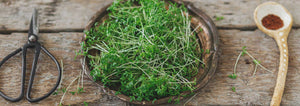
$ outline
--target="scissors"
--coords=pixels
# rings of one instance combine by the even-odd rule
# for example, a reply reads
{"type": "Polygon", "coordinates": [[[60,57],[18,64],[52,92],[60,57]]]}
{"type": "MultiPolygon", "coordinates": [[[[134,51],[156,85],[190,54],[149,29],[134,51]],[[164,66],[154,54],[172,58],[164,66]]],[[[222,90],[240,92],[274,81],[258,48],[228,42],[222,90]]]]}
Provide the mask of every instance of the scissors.
{"type": "Polygon", "coordinates": [[[30,27],[28,33],[28,42],[24,44],[24,46],[14,51],[5,57],[0,63],[0,67],[9,59],[20,52],[22,52],[22,68],[21,91],[19,96],[15,98],[10,97],[6,95],[2,92],[0,90],[0,95],[5,99],[12,102],[16,102],[21,100],[23,98],[24,94],[25,79],[26,69],[26,53],[28,48],[34,48],[35,50],[34,58],[33,60],[30,77],[28,86],[26,94],[26,97],[29,102],[37,102],[46,98],[52,94],[55,91],[59,84],[61,79],[61,68],[58,62],[54,56],[44,47],[38,42],[38,36],[39,32],[37,20],[38,15],[36,9],[34,9],[30,24],[30,27]],[[43,51],[55,62],[57,69],[59,72],[58,78],[56,84],[48,93],[41,97],[37,98],[31,98],[31,96],[30,96],[34,78],[36,70],[38,60],[40,53],[41,49],[43,51]]]}

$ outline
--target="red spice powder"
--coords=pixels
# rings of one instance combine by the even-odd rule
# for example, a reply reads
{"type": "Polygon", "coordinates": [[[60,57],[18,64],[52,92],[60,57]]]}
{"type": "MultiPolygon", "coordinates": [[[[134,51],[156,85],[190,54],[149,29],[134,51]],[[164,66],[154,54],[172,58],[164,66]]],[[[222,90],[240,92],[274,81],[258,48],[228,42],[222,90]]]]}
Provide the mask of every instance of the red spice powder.
{"type": "Polygon", "coordinates": [[[282,27],[283,27],[284,24],[280,17],[277,16],[273,14],[270,14],[266,16],[262,19],[262,22],[263,26],[267,28],[268,29],[272,30],[276,30],[282,27]]]}

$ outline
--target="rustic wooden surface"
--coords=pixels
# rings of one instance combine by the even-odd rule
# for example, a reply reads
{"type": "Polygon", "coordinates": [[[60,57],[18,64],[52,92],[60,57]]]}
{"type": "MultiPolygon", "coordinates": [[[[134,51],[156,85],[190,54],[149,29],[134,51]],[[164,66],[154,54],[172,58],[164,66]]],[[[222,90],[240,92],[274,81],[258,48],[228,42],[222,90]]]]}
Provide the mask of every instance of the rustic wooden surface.
{"type": "MultiPolygon", "coordinates": [[[[5,31],[11,32],[16,31],[26,31],[28,27],[33,7],[37,8],[41,14],[40,15],[40,29],[46,31],[79,31],[84,28],[87,22],[94,13],[99,9],[108,4],[112,2],[113,0],[53,0],[29,0],[31,1],[23,0],[0,0],[0,23],[0,31],[4,32],[5,31]]],[[[223,28],[231,28],[256,29],[255,24],[252,18],[253,16],[253,12],[256,6],[268,0],[186,0],[192,2],[196,7],[201,9],[212,17],[219,16],[223,16],[227,18],[219,22],[216,22],[217,26],[223,28]]],[[[297,0],[272,0],[280,3],[286,7],[291,13],[294,17],[294,27],[300,27],[300,17],[300,12],[298,12],[300,9],[300,2],[297,0]]]]}
{"type": "MultiPolygon", "coordinates": [[[[204,89],[198,92],[196,96],[186,103],[186,105],[269,105],[272,96],[279,63],[279,51],[274,40],[270,37],[264,34],[256,28],[253,19],[253,11],[257,5],[268,0],[189,0],[198,8],[200,8],[213,18],[216,16],[224,16],[224,20],[219,21],[215,21],[219,29],[220,39],[220,59],[218,68],[213,78],[204,89]],[[257,74],[252,78],[252,74],[255,66],[251,59],[247,56],[242,56],[237,69],[238,78],[234,80],[227,77],[233,70],[234,63],[243,46],[247,46],[248,52],[261,61],[264,66],[274,72],[272,73],[267,72],[259,68],[257,74]],[[232,92],[231,87],[236,86],[236,92],[232,92]]],[[[75,51],[80,49],[79,42],[83,34],[82,31],[91,16],[98,10],[104,6],[112,2],[113,0],[39,0],[32,1],[21,0],[0,0],[0,60],[12,51],[23,45],[26,41],[28,27],[33,7],[39,8],[40,16],[40,28],[42,33],[39,37],[42,44],[60,61],[62,60],[64,64],[64,75],[62,87],[65,87],[78,75],[81,68],[79,59],[74,61],[75,51]]],[[[286,85],[282,101],[282,105],[300,105],[300,79],[299,65],[300,50],[300,46],[299,42],[300,38],[300,18],[299,8],[300,2],[296,0],[274,0],[284,5],[291,13],[294,19],[294,25],[288,39],[290,57],[289,58],[289,67],[286,85]]],[[[84,101],[89,102],[90,105],[131,105],[114,97],[104,94],[100,88],[87,78],[85,76],[84,83],[85,93],[77,95],[72,95],[68,92],[63,103],[65,105],[82,105],[84,101]]],[[[14,96],[18,95],[20,82],[21,55],[19,54],[7,62],[5,66],[0,68],[0,90],[14,96]]],[[[56,80],[57,73],[53,63],[44,55],[42,55],[38,69],[37,76],[35,80],[34,91],[33,96],[35,97],[47,92],[53,85],[56,80]]],[[[0,98],[0,105],[58,105],[62,92],[57,95],[52,95],[46,99],[37,103],[29,103],[24,98],[21,102],[12,103],[0,98]]],[[[70,87],[73,92],[77,87],[76,83],[70,87]]],[[[188,100],[186,99],[178,105],[182,105],[188,100]]],[[[27,74],[27,80],[30,73],[28,69],[27,74]]],[[[32,54],[32,50],[27,53],[32,54]]],[[[28,55],[29,59],[33,55],[28,55]]]]}

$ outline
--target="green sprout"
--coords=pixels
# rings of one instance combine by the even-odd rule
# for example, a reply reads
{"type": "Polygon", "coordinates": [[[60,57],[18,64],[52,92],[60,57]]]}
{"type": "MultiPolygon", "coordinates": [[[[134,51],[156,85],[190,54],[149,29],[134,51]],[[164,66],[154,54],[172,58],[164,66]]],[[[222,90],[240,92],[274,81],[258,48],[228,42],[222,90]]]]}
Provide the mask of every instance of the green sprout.
{"type": "MultiPolygon", "coordinates": [[[[188,16],[188,11],[183,5],[181,6],[171,3],[167,3],[161,0],[139,0],[139,3],[129,0],[125,2],[115,1],[108,9],[109,13],[107,19],[103,23],[99,23],[89,30],[85,31],[86,37],[86,44],[81,44],[82,48],[82,53],[77,53],[89,57],[89,66],[91,66],[91,76],[93,76],[94,80],[100,81],[104,86],[111,88],[118,88],[118,94],[120,93],[129,96],[131,101],[153,101],[160,98],[171,96],[178,96],[182,92],[189,91],[193,91],[195,83],[192,78],[197,75],[199,66],[205,67],[205,65],[200,57],[204,50],[200,48],[199,39],[192,30],[191,23],[191,17],[188,16]],[[100,51],[94,54],[87,54],[89,50],[100,51]],[[164,8],[167,6],[169,7],[168,9],[164,8]]],[[[211,51],[206,50],[206,54],[211,51]]],[[[201,27],[200,31],[204,30],[201,27]]]]}
{"type": "Polygon", "coordinates": [[[237,88],[233,87],[231,88],[233,92],[236,92],[236,89],[237,88]]]}
{"type": "Polygon", "coordinates": [[[216,21],[223,20],[225,18],[222,16],[217,16],[215,17],[216,21]]]}

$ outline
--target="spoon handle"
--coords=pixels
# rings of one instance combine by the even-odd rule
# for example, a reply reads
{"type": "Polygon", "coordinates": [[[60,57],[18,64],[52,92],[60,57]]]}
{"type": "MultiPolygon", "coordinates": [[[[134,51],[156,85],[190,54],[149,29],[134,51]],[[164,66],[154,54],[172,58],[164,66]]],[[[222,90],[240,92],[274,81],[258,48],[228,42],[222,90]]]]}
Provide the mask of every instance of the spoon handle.
{"type": "Polygon", "coordinates": [[[275,39],[279,48],[280,52],[280,59],[279,70],[278,72],[276,84],[272,99],[271,104],[271,106],[279,106],[280,104],[284,89],[286,78],[288,67],[288,49],[287,40],[287,36],[277,36],[279,37],[275,37],[275,39]]]}

